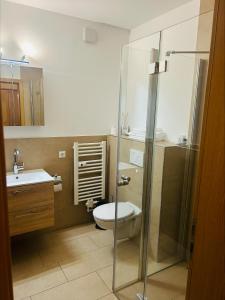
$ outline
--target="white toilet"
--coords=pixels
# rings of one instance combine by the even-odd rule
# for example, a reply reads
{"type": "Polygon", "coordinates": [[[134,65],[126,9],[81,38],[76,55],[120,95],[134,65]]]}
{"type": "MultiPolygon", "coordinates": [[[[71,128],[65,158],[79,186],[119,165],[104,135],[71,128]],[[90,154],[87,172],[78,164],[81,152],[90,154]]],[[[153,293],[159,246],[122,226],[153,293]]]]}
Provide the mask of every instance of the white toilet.
{"type": "MultiPolygon", "coordinates": [[[[138,207],[133,204],[129,202],[118,202],[117,223],[117,239],[122,239],[135,237],[139,233],[141,226],[141,216],[142,212],[138,207]]],[[[113,230],[115,222],[115,203],[110,203],[99,206],[93,210],[93,215],[96,222],[98,226],[104,229],[109,229],[113,230]]]]}

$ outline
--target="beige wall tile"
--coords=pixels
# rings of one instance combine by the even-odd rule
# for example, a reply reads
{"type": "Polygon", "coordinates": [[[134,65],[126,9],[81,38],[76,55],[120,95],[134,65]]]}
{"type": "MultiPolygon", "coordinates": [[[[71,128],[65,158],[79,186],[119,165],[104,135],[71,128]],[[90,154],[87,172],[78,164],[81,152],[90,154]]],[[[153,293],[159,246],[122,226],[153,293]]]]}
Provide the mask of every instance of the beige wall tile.
{"type": "Polygon", "coordinates": [[[120,161],[129,163],[129,155],[130,155],[129,151],[130,149],[134,149],[142,151],[146,150],[145,149],[145,143],[140,141],[133,140],[125,137],[122,137],[120,140],[120,161]]]}
{"type": "Polygon", "coordinates": [[[93,136],[91,137],[78,137],[36,138],[6,139],[5,142],[6,164],[7,171],[11,171],[13,160],[13,151],[16,147],[21,150],[21,160],[24,162],[26,170],[42,168],[51,174],[57,174],[62,176],[63,182],[63,191],[61,192],[55,193],[55,228],[59,228],[90,222],[92,219],[92,215],[87,213],[85,205],[81,204],[74,207],[73,200],[73,142],[90,142],[106,140],[107,136],[93,136]],[[66,149],[66,159],[58,159],[58,151],[66,149]]]}
{"type": "Polygon", "coordinates": [[[108,170],[109,194],[109,198],[111,198],[114,202],[116,198],[116,185],[117,167],[117,137],[113,136],[108,136],[107,140],[108,146],[108,154],[109,152],[108,161],[108,170]]]}
{"type": "Polygon", "coordinates": [[[142,207],[142,201],[143,181],[143,168],[137,167],[138,168],[134,168],[120,171],[120,175],[130,176],[131,180],[128,186],[122,186],[118,188],[118,200],[120,201],[127,202],[127,201],[132,203],[141,209],[142,207]]]}
{"type": "MultiPolygon", "coordinates": [[[[135,204],[141,208],[140,194],[142,190],[142,183],[143,169],[138,167],[131,170],[125,170],[120,174],[131,176],[133,179],[130,184],[126,187],[122,187],[119,189],[120,201],[129,201],[135,204]]],[[[115,201],[116,197],[116,191],[117,185],[116,181],[117,171],[117,137],[113,136],[109,136],[108,139],[110,158],[109,167],[110,165],[109,174],[109,194],[115,201]]],[[[126,137],[120,139],[120,161],[122,162],[129,163],[129,150],[134,149],[144,151],[145,147],[145,143],[126,138],[126,137]]]]}
{"type": "Polygon", "coordinates": [[[200,14],[202,14],[209,11],[214,9],[215,1],[216,0],[201,0],[200,10],[200,14]]]}
{"type": "Polygon", "coordinates": [[[95,272],[86,276],[76,280],[74,280],[52,289],[34,296],[32,296],[32,300],[60,300],[64,299],[69,300],[96,300],[100,298],[109,294],[110,292],[104,283],[95,272]]]}
{"type": "MultiPolygon", "coordinates": [[[[203,49],[207,51],[211,50],[210,49],[211,41],[211,37],[213,21],[213,11],[212,11],[205,14],[199,16],[198,32],[197,43],[197,50],[201,50],[203,49]]],[[[203,55],[202,58],[208,58],[208,55],[206,56],[203,55]]]]}
{"type": "Polygon", "coordinates": [[[153,173],[152,198],[151,211],[150,242],[150,253],[153,259],[159,261],[168,257],[168,255],[174,255],[178,240],[179,230],[179,220],[181,212],[181,206],[183,194],[182,193],[184,188],[183,183],[185,163],[185,150],[182,148],[165,144],[156,144],[154,150],[153,173]]]}

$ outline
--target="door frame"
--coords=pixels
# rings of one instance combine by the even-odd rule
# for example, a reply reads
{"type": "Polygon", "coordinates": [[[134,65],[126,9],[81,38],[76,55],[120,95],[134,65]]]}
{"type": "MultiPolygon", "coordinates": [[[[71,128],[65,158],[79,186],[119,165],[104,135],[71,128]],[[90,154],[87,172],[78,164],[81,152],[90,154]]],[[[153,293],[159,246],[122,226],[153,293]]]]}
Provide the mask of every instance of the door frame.
{"type": "Polygon", "coordinates": [[[5,164],[4,141],[2,119],[1,102],[0,104],[0,246],[0,299],[9,300],[13,299],[12,279],[11,268],[11,262],[10,239],[9,234],[8,217],[7,195],[6,186],[6,175],[5,177],[6,171],[5,164]]]}
{"type": "MultiPolygon", "coordinates": [[[[224,24],[225,12],[225,5],[224,0],[216,0],[214,18],[211,53],[204,115],[203,130],[200,154],[200,165],[198,177],[198,189],[197,193],[198,197],[197,223],[194,252],[189,273],[187,296],[187,300],[224,300],[225,296],[225,286],[224,282],[225,272],[224,265],[225,247],[224,201],[224,185],[225,181],[224,160],[224,147],[225,101],[224,82],[225,78],[224,69],[224,55],[225,51],[224,46],[225,28],[224,24]]],[[[5,169],[4,141],[1,111],[0,106],[0,246],[0,299],[9,300],[13,300],[11,265],[10,243],[8,223],[8,214],[5,169]]]]}
{"type": "Polygon", "coordinates": [[[213,29],[207,86],[205,101],[202,136],[201,141],[199,161],[199,167],[197,179],[197,187],[196,198],[197,202],[196,213],[197,220],[195,233],[193,257],[190,264],[188,280],[187,300],[225,300],[225,222],[224,218],[225,212],[225,132],[225,45],[225,4],[224,0],[215,0],[213,29]]]}

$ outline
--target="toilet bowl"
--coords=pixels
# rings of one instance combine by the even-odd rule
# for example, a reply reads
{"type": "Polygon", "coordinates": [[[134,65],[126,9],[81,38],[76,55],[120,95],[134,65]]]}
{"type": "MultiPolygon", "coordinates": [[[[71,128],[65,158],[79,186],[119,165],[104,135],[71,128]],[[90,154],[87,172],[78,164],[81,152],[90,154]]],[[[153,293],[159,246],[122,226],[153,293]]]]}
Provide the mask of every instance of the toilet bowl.
{"type": "MultiPolygon", "coordinates": [[[[138,207],[133,204],[129,202],[118,202],[117,219],[117,239],[122,239],[135,237],[139,233],[141,226],[141,216],[142,212],[138,207]]],[[[95,221],[100,228],[114,230],[115,218],[115,203],[110,203],[99,206],[93,210],[93,214],[95,221]]]]}

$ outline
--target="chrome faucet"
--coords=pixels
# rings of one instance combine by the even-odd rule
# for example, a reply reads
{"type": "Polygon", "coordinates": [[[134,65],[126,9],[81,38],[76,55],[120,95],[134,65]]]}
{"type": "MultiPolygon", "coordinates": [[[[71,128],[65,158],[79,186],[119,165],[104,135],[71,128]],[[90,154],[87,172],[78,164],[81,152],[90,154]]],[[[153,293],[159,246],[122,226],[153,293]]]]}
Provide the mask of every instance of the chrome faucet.
{"type": "Polygon", "coordinates": [[[24,164],[23,162],[19,162],[18,158],[20,153],[19,149],[15,149],[14,152],[13,156],[14,155],[13,169],[13,173],[16,174],[20,173],[18,172],[24,170],[24,164]]]}

